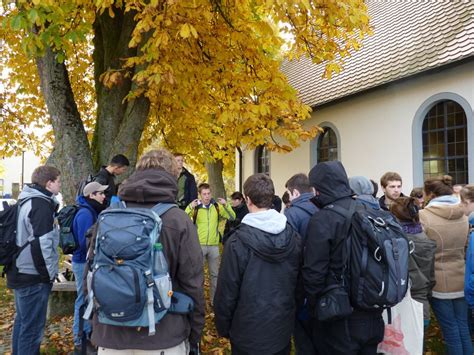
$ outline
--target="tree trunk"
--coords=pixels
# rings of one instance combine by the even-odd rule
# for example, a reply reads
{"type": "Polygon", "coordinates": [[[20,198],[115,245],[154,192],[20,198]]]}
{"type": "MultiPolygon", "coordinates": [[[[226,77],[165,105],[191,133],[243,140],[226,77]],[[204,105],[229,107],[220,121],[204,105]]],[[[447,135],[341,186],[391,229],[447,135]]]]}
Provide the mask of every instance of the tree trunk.
{"type": "Polygon", "coordinates": [[[57,167],[61,172],[63,184],[62,191],[64,203],[73,203],[79,183],[92,169],[92,160],[88,140],[74,97],[65,64],[56,62],[56,54],[48,47],[43,57],[37,57],[36,62],[40,78],[41,88],[48,110],[55,136],[53,152],[47,162],[57,167]]]}
{"type": "MultiPolygon", "coordinates": [[[[94,50],[93,54],[95,83],[97,103],[97,116],[92,145],[92,151],[94,166],[97,171],[101,165],[106,165],[115,154],[125,154],[132,162],[136,161],[137,150],[129,149],[128,145],[121,147],[116,141],[118,135],[123,134],[122,124],[125,119],[136,118],[133,110],[138,108],[135,102],[124,100],[132,87],[132,75],[126,77],[122,67],[124,59],[136,55],[137,50],[128,46],[135,24],[134,18],[135,12],[131,11],[125,14],[117,9],[113,18],[106,12],[96,18],[94,25],[94,50]],[[108,70],[116,70],[118,77],[117,82],[111,87],[107,87],[99,80],[100,76],[108,70]]],[[[143,105],[140,105],[137,113],[141,115],[145,115],[144,120],[148,115],[148,109],[143,110],[143,105]]],[[[137,146],[141,136],[141,131],[139,137],[132,142],[137,146]]],[[[144,126],[139,121],[138,126],[144,126]]],[[[127,126],[131,126],[128,121],[127,126]]]]}
{"type": "Polygon", "coordinates": [[[205,164],[208,175],[208,183],[210,184],[212,193],[215,198],[221,197],[226,198],[226,194],[224,185],[223,174],[223,168],[224,168],[222,160],[218,160],[214,162],[206,162],[205,164]]]}

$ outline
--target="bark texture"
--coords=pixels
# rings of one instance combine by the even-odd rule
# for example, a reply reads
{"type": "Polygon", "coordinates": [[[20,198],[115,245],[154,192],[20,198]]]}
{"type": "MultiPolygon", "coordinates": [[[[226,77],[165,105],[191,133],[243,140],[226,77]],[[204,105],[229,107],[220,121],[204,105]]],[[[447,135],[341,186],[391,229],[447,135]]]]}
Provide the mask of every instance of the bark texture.
{"type": "Polygon", "coordinates": [[[206,162],[206,168],[208,175],[208,183],[210,184],[212,193],[214,198],[221,197],[226,198],[226,194],[224,185],[223,176],[223,168],[224,168],[222,160],[218,160],[214,162],[206,162]]]}
{"type": "Polygon", "coordinates": [[[47,106],[55,136],[54,147],[48,163],[57,167],[61,172],[63,184],[62,191],[65,203],[73,203],[79,182],[92,170],[92,162],[89,144],[87,137],[74,97],[71,87],[66,67],[64,63],[59,63],[56,59],[56,55],[52,50],[48,48],[43,56],[36,59],[37,66],[40,77],[41,89],[47,106]]]}

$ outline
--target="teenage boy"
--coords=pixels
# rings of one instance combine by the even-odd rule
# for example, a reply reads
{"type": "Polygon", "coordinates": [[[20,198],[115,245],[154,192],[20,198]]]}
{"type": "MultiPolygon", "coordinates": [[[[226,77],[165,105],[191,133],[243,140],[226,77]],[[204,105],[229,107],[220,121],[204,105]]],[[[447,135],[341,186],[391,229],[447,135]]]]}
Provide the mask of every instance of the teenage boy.
{"type": "Polygon", "coordinates": [[[300,236],[287,222],[286,217],[271,208],[274,194],[273,181],[266,174],[256,174],[249,177],[244,184],[244,193],[249,212],[226,243],[214,301],[215,321],[218,332],[221,336],[230,338],[233,355],[250,354],[290,354],[290,338],[293,330],[295,314],[295,290],[301,263],[302,243],[300,236]]]}
{"type": "MultiPolygon", "coordinates": [[[[76,282],[77,295],[74,310],[73,333],[75,353],[80,354],[82,343],[80,327],[80,307],[84,304],[83,281],[83,275],[86,263],[87,246],[86,235],[87,231],[96,221],[99,213],[106,208],[105,202],[105,196],[104,191],[109,187],[106,185],[102,185],[95,181],[89,183],[84,187],[82,196],[78,196],[76,200],[79,208],[74,217],[72,230],[75,238],[79,245],[78,249],[74,251],[72,258],[72,268],[76,282]]],[[[87,338],[90,338],[91,328],[89,322],[84,320],[84,325],[82,330],[85,334],[87,338]]]]}
{"type": "Polygon", "coordinates": [[[103,185],[107,185],[109,187],[105,191],[106,200],[105,205],[109,206],[113,196],[117,195],[117,187],[115,183],[116,176],[122,175],[127,171],[130,164],[129,160],[122,154],[118,154],[113,157],[110,162],[107,166],[102,166],[101,168],[93,180],[103,185]]]}
{"type": "Polygon", "coordinates": [[[14,290],[16,315],[14,323],[12,339],[12,351],[14,355],[33,354],[39,354],[45,326],[48,300],[54,280],[58,272],[58,254],[59,232],[55,224],[54,216],[59,204],[55,198],[61,189],[60,171],[54,167],[45,165],[37,167],[33,172],[30,185],[25,185],[19,196],[20,207],[18,215],[16,242],[21,251],[13,262],[6,270],[8,287],[14,290]]]}
{"type": "Polygon", "coordinates": [[[384,194],[379,200],[380,207],[384,210],[389,211],[392,203],[401,196],[404,196],[401,192],[402,188],[402,178],[398,173],[394,172],[387,172],[380,178],[380,184],[384,193],[384,194]]]}
{"type": "Polygon", "coordinates": [[[180,173],[178,179],[178,189],[177,202],[179,207],[183,210],[194,200],[198,198],[196,197],[198,196],[196,183],[194,175],[190,172],[184,166],[184,155],[180,153],[175,153],[174,156],[178,166],[180,173]]]}
{"type": "Polygon", "coordinates": [[[212,305],[216,287],[220,261],[219,241],[220,243],[219,223],[219,219],[234,220],[236,216],[232,208],[227,204],[226,200],[222,198],[218,198],[218,203],[213,199],[210,185],[206,183],[201,183],[198,188],[201,199],[200,201],[196,199],[189,204],[185,211],[190,217],[197,228],[200,243],[204,259],[207,260],[210,277],[210,299],[212,305]]]}

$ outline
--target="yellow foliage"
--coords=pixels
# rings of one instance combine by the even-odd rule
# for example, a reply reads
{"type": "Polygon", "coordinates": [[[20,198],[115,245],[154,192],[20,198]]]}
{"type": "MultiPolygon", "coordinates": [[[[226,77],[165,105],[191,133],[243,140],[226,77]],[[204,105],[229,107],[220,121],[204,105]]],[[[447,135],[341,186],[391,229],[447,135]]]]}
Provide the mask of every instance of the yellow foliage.
{"type": "MultiPolygon", "coordinates": [[[[7,72],[0,80],[6,92],[0,98],[0,109],[7,106],[9,113],[1,112],[3,133],[20,126],[49,130],[46,110],[40,91],[33,58],[49,46],[58,52],[58,60],[65,60],[78,107],[87,130],[93,127],[96,107],[92,53],[93,23],[97,15],[113,17],[120,13],[134,11],[135,25],[128,46],[140,48],[136,56],[123,58],[124,68],[99,73],[102,84],[109,89],[120,86],[124,77],[137,68],[133,80],[137,85],[127,98],[144,95],[151,101],[151,109],[140,147],[144,148],[157,139],[170,148],[190,154],[200,161],[222,159],[227,165],[233,162],[236,147],[254,147],[262,144],[279,151],[288,151],[297,146],[300,139],[311,139],[318,132],[315,127],[305,128],[303,124],[311,109],[303,104],[280,70],[282,61],[308,56],[316,63],[326,62],[326,77],[340,71],[343,57],[360,48],[361,39],[371,32],[364,0],[231,0],[224,2],[217,0],[120,0],[67,0],[17,1],[16,6],[5,0],[0,9],[0,62],[7,72]],[[275,140],[276,135],[287,142],[280,143],[275,140]]],[[[24,141],[24,135],[9,133],[0,138],[0,152],[12,152],[7,143],[24,141]]],[[[34,128],[31,133],[31,145],[42,140],[34,128]]]]}

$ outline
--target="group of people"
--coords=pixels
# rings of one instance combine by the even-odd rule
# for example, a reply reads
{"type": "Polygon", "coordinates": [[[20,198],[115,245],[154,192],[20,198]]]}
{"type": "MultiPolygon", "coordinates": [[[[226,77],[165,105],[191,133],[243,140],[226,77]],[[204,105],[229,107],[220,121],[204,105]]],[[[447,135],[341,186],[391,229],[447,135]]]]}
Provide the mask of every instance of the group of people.
{"type": "MultiPolygon", "coordinates": [[[[96,347],[99,354],[198,354],[201,335],[205,321],[204,264],[207,260],[210,282],[210,299],[219,335],[230,339],[233,354],[290,354],[292,337],[297,354],[376,354],[378,344],[385,338],[382,310],[369,311],[355,308],[344,320],[318,321],[316,305],[324,290],[333,283],[335,271],[344,269],[345,218],[329,210],[327,206],[339,206],[345,209],[355,203],[371,209],[388,211],[397,219],[406,236],[415,246],[408,263],[412,298],[423,303],[425,326],[429,324],[430,306],[439,322],[449,354],[473,354],[468,319],[470,309],[464,293],[465,285],[470,282],[470,267],[466,273],[465,249],[469,232],[468,215],[474,211],[474,185],[464,186],[456,196],[450,176],[428,178],[421,191],[415,188],[411,196],[402,195],[402,176],[393,172],[385,173],[380,180],[383,196],[377,200],[378,184],[363,176],[348,177],[342,164],[336,161],[316,164],[307,174],[300,173],[290,177],[286,183],[285,210],[280,214],[272,180],[265,173],[249,176],[243,186],[243,192],[233,192],[230,204],[223,198],[214,199],[208,183],[197,184],[193,175],[183,167],[184,156],[159,149],[145,153],[139,160],[133,173],[116,188],[115,176],[125,173],[130,164],[124,155],[115,156],[82,190],[77,199],[79,209],[74,218],[73,231],[79,245],[72,258],[77,288],[73,333],[76,353],[87,343],[92,352],[96,347]],[[156,333],[150,336],[147,329],[103,324],[95,313],[90,322],[80,320],[85,303],[86,273],[92,254],[89,245],[98,215],[118,199],[131,207],[151,208],[159,203],[175,203],[180,208],[172,208],[163,214],[160,241],[167,260],[174,291],[188,295],[194,302],[194,309],[188,314],[168,313],[156,326],[156,333]],[[224,234],[220,230],[220,220],[226,220],[224,234]]],[[[13,354],[38,354],[44,331],[48,298],[58,271],[58,231],[55,220],[58,205],[55,197],[61,189],[60,170],[50,166],[39,166],[33,173],[30,185],[24,186],[19,198],[20,203],[16,240],[20,252],[6,270],[8,287],[14,289],[16,312],[12,341],[13,354]]]]}

